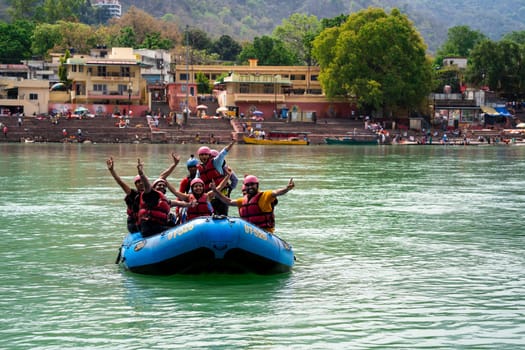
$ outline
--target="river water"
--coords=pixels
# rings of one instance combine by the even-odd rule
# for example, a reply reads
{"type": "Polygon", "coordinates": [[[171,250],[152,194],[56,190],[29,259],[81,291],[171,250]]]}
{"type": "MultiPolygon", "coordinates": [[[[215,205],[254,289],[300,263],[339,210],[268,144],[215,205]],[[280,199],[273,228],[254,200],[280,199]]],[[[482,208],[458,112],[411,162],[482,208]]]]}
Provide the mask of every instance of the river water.
{"type": "MultiPolygon", "coordinates": [[[[186,158],[196,150],[196,145],[0,144],[0,313],[0,349],[308,349],[522,349],[525,345],[525,231],[522,224],[525,207],[525,146],[341,146],[273,147],[235,145],[227,159],[238,175],[249,173],[258,175],[263,190],[284,187],[292,176],[297,188],[280,198],[276,211],[277,233],[294,247],[298,262],[291,273],[272,276],[243,275],[143,276],[123,271],[113,263],[125,232],[124,195],[108,173],[104,159],[112,154],[117,172],[131,185],[139,156],[144,161],[146,173],[153,178],[169,165],[171,150],[186,158]]],[[[176,184],[186,173],[182,163],[170,178],[176,184]]]]}

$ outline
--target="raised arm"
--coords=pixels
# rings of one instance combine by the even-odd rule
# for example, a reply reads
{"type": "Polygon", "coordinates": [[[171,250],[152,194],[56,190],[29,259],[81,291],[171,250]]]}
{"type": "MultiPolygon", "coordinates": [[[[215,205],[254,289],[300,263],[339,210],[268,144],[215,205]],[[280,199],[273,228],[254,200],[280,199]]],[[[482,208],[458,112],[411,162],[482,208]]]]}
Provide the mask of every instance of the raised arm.
{"type": "Polygon", "coordinates": [[[138,175],[140,176],[144,186],[144,193],[148,193],[151,192],[152,188],[150,183],[146,175],[144,174],[143,169],[143,165],[139,157],[137,165],[138,175]]]}
{"type": "Polygon", "coordinates": [[[172,184],[167,181],[166,180],[168,190],[172,193],[179,199],[183,201],[189,201],[189,195],[181,192],[175,189],[175,187],[171,185],[172,184]]]}
{"type": "Polygon", "coordinates": [[[180,161],[180,156],[175,154],[175,152],[172,152],[171,155],[173,159],[173,163],[165,170],[161,173],[159,177],[165,179],[171,174],[176,167],[180,161]]]}
{"type": "Polygon", "coordinates": [[[217,187],[216,189],[219,191],[222,191],[227,185],[231,177],[232,173],[230,168],[229,167],[225,167],[225,171],[226,175],[217,187]]]}
{"type": "Polygon", "coordinates": [[[294,178],[291,178],[287,186],[281,189],[275,190],[272,192],[272,196],[275,197],[285,194],[295,187],[295,185],[293,179],[294,178]]]}
{"type": "Polygon", "coordinates": [[[117,183],[123,190],[126,194],[130,194],[131,192],[131,188],[124,182],[122,180],[116,173],[114,169],[114,162],[112,157],[111,157],[106,160],[107,167],[110,173],[117,183]]]}
{"type": "Polygon", "coordinates": [[[213,181],[210,183],[210,187],[213,192],[213,193],[217,199],[218,199],[225,204],[231,206],[237,206],[237,202],[236,201],[229,198],[224,195],[218,190],[213,181]]]}

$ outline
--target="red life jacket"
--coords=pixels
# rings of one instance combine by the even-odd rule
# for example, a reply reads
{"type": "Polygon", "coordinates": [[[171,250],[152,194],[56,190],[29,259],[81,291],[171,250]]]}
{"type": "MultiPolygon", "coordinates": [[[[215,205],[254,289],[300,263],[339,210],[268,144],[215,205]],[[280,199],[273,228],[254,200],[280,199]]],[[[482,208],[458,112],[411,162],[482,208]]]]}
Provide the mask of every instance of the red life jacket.
{"type": "Polygon", "coordinates": [[[183,193],[189,193],[190,189],[190,184],[191,180],[189,176],[185,176],[181,181],[179,185],[179,191],[183,193]]]}
{"type": "Polygon", "coordinates": [[[187,220],[190,220],[197,217],[205,216],[209,216],[213,214],[211,207],[208,202],[207,199],[206,193],[203,193],[198,199],[192,194],[188,195],[190,196],[190,201],[196,200],[198,204],[194,207],[188,207],[187,210],[187,220]]]}
{"type": "Polygon", "coordinates": [[[263,229],[268,228],[275,228],[275,218],[272,205],[272,212],[262,212],[258,204],[258,202],[263,192],[259,192],[254,196],[248,200],[248,195],[244,196],[241,207],[239,207],[239,213],[241,218],[263,229]]]}
{"type": "Polygon", "coordinates": [[[166,197],[160,192],[156,191],[159,196],[159,200],[154,206],[149,208],[143,198],[144,193],[141,193],[140,198],[140,208],[138,213],[139,223],[147,220],[158,223],[162,225],[166,225],[168,221],[168,216],[170,212],[170,205],[166,197]]]}
{"type": "Polygon", "coordinates": [[[200,164],[198,165],[199,177],[204,183],[204,192],[208,192],[210,189],[209,185],[211,181],[214,181],[215,185],[218,186],[224,178],[225,176],[220,174],[220,172],[214,167],[212,158],[204,165],[200,164]]]}

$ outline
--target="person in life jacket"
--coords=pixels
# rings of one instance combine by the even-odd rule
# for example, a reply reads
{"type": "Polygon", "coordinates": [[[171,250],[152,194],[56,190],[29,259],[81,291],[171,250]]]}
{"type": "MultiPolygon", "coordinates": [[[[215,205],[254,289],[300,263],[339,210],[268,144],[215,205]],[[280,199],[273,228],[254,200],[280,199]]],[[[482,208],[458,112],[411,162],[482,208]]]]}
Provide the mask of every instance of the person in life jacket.
{"type": "MultiPolygon", "coordinates": [[[[179,218],[178,222],[183,223],[194,218],[202,216],[209,216],[215,214],[212,206],[210,202],[214,197],[213,191],[204,192],[204,183],[201,178],[196,178],[191,181],[190,188],[190,193],[184,193],[175,190],[172,186],[168,186],[168,189],[180,199],[190,204],[188,206],[179,212],[179,218]]],[[[228,168],[226,176],[217,187],[219,191],[227,185],[230,179],[231,173],[228,168]]]]}
{"type": "Polygon", "coordinates": [[[223,167],[223,164],[226,156],[233,145],[235,141],[233,141],[225,147],[220,151],[216,157],[211,157],[211,150],[208,146],[203,146],[199,148],[197,154],[201,163],[197,166],[198,170],[197,177],[203,181],[205,185],[205,192],[208,192],[210,189],[210,183],[213,182],[217,187],[223,179],[225,175],[223,167]]]}
{"type": "MultiPolygon", "coordinates": [[[[107,167],[110,173],[119,186],[120,186],[126,195],[124,199],[127,207],[127,228],[130,233],[141,231],[138,222],[139,200],[140,200],[139,196],[142,191],[144,191],[144,186],[139,175],[135,176],[134,181],[135,188],[132,188],[125,183],[116,172],[114,168],[114,162],[113,157],[109,157],[106,161],[107,167]]],[[[169,167],[160,174],[159,178],[167,178],[173,171],[179,162],[181,158],[173,152],[171,154],[173,162],[169,167]]]]}
{"type": "Polygon", "coordinates": [[[179,187],[179,192],[184,193],[190,193],[190,186],[191,182],[197,175],[197,166],[199,165],[199,161],[200,160],[196,159],[192,154],[188,160],[187,160],[186,164],[188,171],[188,175],[183,178],[180,182],[179,187]]]}
{"type": "Polygon", "coordinates": [[[242,197],[234,200],[225,196],[212,184],[211,186],[214,194],[226,204],[230,206],[237,206],[239,210],[239,214],[241,218],[271,233],[275,232],[275,222],[274,209],[277,201],[277,197],[285,194],[295,187],[292,177],[286,187],[276,190],[259,191],[259,181],[257,177],[253,175],[247,175],[243,181],[243,187],[246,194],[242,197]]]}
{"type": "MultiPolygon", "coordinates": [[[[221,191],[225,196],[230,197],[231,192],[235,189],[238,183],[238,178],[233,170],[226,165],[225,159],[222,164],[223,174],[229,173],[230,179],[225,185],[221,191]]],[[[221,200],[212,196],[211,203],[214,209],[215,215],[221,215],[228,216],[228,205],[224,204],[221,200]]],[[[216,158],[220,153],[216,150],[211,148],[210,155],[212,158],[216,158]]]]}
{"type": "Polygon", "coordinates": [[[186,219],[188,221],[197,217],[205,216],[209,216],[213,214],[213,209],[209,201],[208,194],[204,190],[204,183],[200,178],[196,178],[191,181],[191,192],[188,196],[190,201],[195,201],[198,205],[188,207],[186,214],[187,215],[186,219]]]}
{"type": "Polygon", "coordinates": [[[176,200],[169,200],[165,195],[167,186],[170,186],[166,179],[160,177],[150,185],[149,181],[143,171],[143,165],[139,158],[137,168],[140,177],[144,185],[144,190],[140,195],[139,203],[138,222],[143,237],[147,237],[159,233],[168,229],[169,227],[174,226],[174,222],[170,217],[170,211],[171,207],[176,206],[188,207],[192,203],[176,200]]]}

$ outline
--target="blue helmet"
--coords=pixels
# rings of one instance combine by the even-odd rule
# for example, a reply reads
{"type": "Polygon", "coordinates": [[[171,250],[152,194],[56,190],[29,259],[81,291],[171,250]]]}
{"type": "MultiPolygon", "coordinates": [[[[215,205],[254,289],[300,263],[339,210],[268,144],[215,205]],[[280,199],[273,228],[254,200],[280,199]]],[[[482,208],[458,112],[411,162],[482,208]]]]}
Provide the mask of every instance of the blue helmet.
{"type": "Polygon", "coordinates": [[[196,158],[192,157],[190,158],[189,158],[186,164],[188,168],[191,167],[196,167],[199,163],[199,162],[196,158]]]}

